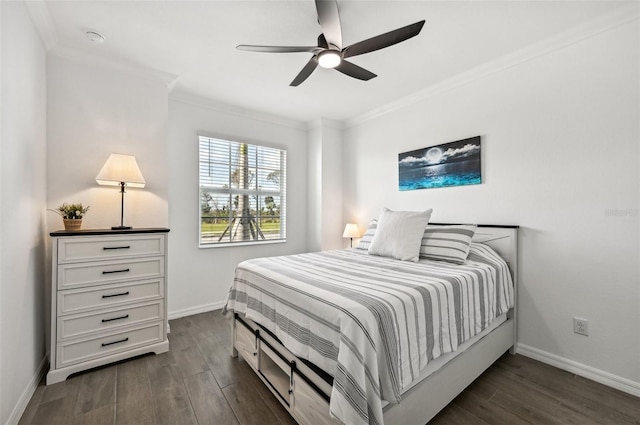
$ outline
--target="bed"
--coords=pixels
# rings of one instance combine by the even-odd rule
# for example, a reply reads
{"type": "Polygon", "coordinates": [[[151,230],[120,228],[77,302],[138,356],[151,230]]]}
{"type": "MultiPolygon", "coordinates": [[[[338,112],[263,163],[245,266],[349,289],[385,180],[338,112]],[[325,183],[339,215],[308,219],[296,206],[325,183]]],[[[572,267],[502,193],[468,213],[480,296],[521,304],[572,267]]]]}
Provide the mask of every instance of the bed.
{"type": "MultiPolygon", "coordinates": [[[[225,311],[233,311],[233,356],[241,355],[299,424],[425,424],[507,350],[514,350],[516,337],[517,226],[479,225],[475,231],[468,259],[463,265],[425,259],[415,263],[370,255],[364,250],[353,249],[250,260],[238,266],[225,311]]],[[[450,225],[429,223],[431,229],[450,225]]]]}

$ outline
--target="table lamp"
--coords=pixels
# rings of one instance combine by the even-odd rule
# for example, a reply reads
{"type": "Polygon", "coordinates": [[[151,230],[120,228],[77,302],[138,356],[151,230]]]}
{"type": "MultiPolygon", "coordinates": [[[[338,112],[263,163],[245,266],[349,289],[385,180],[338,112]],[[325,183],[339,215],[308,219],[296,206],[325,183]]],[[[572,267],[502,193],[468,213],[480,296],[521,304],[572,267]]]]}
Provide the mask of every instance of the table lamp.
{"type": "Polygon", "coordinates": [[[349,223],[345,225],[345,228],[343,234],[343,238],[350,238],[350,247],[352,247],[352,242],[354,237],[359,238],[360,237],[360,233],[357,224],[349,223]]]}
{"type": "Polygon", "coordinates": [[[121,221],[120,226],[113,226],[111,230],[122,230],[131,229],[131,226],[124,226],[123,222],[124,212],[124,200],[125,186],[139,188],[143,188],[146,183],[141,173],[137,163],[135,157],[130,155],[111,154],[95,179],[99,185],[120,186],[121,198],[121,221]]]}

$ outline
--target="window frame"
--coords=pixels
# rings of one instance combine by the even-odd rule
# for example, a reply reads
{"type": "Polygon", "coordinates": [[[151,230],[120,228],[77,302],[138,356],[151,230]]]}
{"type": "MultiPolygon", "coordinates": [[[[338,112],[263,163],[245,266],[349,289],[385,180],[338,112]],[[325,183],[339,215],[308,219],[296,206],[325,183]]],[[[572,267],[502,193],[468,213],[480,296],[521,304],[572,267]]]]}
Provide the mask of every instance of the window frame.
{"type": "MultiPolygon", "coordinates": [[[[286,147],[250,140],[240,140],[233,138],[199,133],[197,136],[198,142],[198,248],[216,248],[240,246],[252,246],[266,244],[287,243],[286,219],[287,191],[287,166],[288,156],[286,147]],[[280,198],[279,229],[279,238],[253,239],[234,241],[227,236],[226,241],[214,242],[203,242],[203,232],[202,228],[203,222],[203,196],[205,192],[213,194],[228,196],[229,214],[225,219],[231,224],[236,217],[235,213],[237,209],[232,207],[235,196],[241,196],[245,193],[249,198],[249,208],[253,210],[251,206],[255,201],[255,218],[259,223],[262,218],[272,218],[275,216],[261,216],[264,205],[259,200],[271,196],[280,198]],[[201,145],[204,139],[209,142],[218,141],[229,145],[229,154],[227,163],[229,176],[227,188],[203,185],[201,171],[203,164],[201,156],[201,145]],[[248,165],[248,170],[256,172],[255,188],[246,189],[233,187],[232,179],[233,169],[237,164],[232,155],[234,145],[238,151],[242,145],[247,145],[248,151],[255,147],[255,162],[248,165]],[[261,189],[258,185],[258,176],[260,171],[270,170],[270,167],[259,167],[258,162],[259,151],[261,149],[278,150],[280,155],[280,169],[279,190],[261,189]]],[[[209,147],[209,156],[211,159],[211,151],[209,147]]],[[[233,228],[229,228],[230,233],[233,228]]]]}

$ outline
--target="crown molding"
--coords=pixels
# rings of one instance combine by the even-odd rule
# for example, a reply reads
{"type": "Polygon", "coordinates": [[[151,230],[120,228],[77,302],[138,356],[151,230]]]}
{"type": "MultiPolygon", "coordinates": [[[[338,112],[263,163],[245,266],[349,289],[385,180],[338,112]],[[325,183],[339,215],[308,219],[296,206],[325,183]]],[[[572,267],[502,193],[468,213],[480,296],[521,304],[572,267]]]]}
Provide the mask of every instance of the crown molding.
{"type": "Polygon", "coordinates": [[[169,90],[174,86],[178,76],[173,74],[155,69],[111,59],[85,52],[81,50],[58,44],[50,50],[50,54],[65,59],[104,68],[108,68],[151,81],[163,83],[169,90]]]}
{"type": "Polygon", "coordinates": [[[57,45],[58,39],[54,24],[45,1],[25,1],[24,3],[40,36],[46,50],[49,51],[57,45]]]}
{"type": "Polygon", "coordinates": [[[345,128],[354,127],[373,119],[404,108],[429,98],[455,89],[500,72],[523,63],[565,48],[610,30],[640,19],[640,8],[639,3],[634,2],[629,5],[590,21],[579,25],[561,33],[494,60],[422,89],[411,95],[407,96],[355,117],[344,121],[345,128]]]}
{"type": "Polygon", "coordinates": [[[308,130],[312,130],[325,128],[329,128],[337,130],[342,131],[344,127],[344,121],[331,119],[322,117],[309,121],[308,121],[306,125],[308,130]]]}
{"type": "Polygon", "coordinates": [[[307,127],[305,123],[281,116],[260,111],[241,107],[235,105],[222,102],[208,98],[201,97],[190,93],[174,91],[169,94],[169,100],[200,108],[207,109],[217,112],[228,114],[276,125],[290,128],[298,130],[306,130],[307,127]]]}

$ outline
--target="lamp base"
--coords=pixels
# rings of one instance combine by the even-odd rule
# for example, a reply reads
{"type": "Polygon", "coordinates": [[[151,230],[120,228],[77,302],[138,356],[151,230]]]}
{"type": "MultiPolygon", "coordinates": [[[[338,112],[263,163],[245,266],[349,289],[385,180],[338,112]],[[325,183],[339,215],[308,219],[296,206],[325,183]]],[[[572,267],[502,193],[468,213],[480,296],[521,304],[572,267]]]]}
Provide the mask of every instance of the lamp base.
{"type": "Polygon", "coordinates": [[[113,226],[112,225],[111,230],[129,230],[133,228],[130,226],[113,226]]]}

